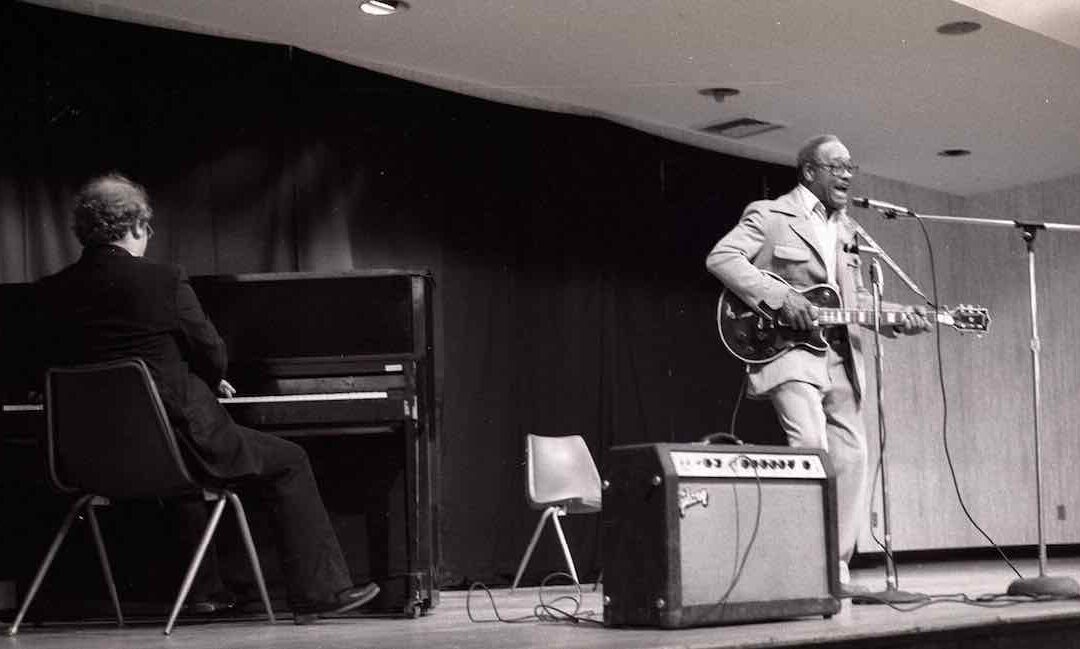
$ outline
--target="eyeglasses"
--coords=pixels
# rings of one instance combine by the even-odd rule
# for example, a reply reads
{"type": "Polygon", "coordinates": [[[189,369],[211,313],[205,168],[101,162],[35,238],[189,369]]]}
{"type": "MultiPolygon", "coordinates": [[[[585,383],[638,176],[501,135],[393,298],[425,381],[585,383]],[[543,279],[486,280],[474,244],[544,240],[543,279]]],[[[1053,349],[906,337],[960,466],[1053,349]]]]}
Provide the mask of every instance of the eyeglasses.
{"type": "Polygon", "coordinates": [[[148,240],[153,237],[154,231],[152,226],[149,221],[143,221],[144,228],[146,233],[146,237],[148,240]]]}
{"type": "Polygon", "coordinates": [[[843,162],[831,164],[828,164],[816,162],[812,163],[813,166],[826,169],[835,177],[840,177],[844,172],[853,175],[859,171],[859,166],[856,164],[849,161],[847,162],[843,162]]]}

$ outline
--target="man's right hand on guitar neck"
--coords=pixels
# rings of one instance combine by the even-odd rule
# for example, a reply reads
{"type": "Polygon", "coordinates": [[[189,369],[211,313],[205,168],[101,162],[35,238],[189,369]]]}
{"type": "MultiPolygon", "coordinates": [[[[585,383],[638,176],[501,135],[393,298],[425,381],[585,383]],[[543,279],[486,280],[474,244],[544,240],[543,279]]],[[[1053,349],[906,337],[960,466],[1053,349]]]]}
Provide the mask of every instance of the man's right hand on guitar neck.
{"type": "Polygon", "coordinates": [[[817,327],[818,309],[800,293],[791,289],[786,296],[778,312],[781,323],[786,325],[796,330],[809,330],[817,327]]]}

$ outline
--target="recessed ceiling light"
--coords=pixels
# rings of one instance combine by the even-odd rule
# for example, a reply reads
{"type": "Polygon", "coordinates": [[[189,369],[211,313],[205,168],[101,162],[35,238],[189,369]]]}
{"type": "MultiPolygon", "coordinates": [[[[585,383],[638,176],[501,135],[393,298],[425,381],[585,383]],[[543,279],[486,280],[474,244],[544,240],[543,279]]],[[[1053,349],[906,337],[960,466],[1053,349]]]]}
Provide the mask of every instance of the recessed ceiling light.
{"type": "Polygon", "coordinates": [[[954,149],[946,149],[938,152],[937,155],[943,157],[961,157],[970,155],[971,151],[966,149],[956,148],[954,149]]]}
{"type": "Polygon", "coordinates": [[[945,23],[937,27],[936,30],[939,34],[948,35],[962,35],[972,33],[981,29],[982,25],[979,23],[971,21],[956,21],[945,23]]]}
{"type": "Polygon", "coordinates": [[[738,89],[729,87],[717,87],[713,88],[707,88],[697,91],[702,95],[711,97],[719,103],[722,103],[726,98],[735,96],[741,93],[738,89]]]}
{"type": "Polygon", "coordinates": [[[359,4],[360,10],[367,14],[375,16],[385,16],[407,10],[409,6],[407,3],[399,0],[365,0],[359,4]]]}

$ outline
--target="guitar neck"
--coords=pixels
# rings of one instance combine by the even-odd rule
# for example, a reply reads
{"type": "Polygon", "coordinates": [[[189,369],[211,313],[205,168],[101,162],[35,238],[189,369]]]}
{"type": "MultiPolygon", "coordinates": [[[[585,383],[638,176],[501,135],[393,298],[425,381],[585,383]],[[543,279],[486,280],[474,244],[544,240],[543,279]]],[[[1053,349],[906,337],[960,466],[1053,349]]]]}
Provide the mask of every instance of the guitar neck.
{"type": "MultiPolygon", "coordinates": [[[[823,308],[818,308],[818,323],[825,326],[855,324],[869,326],[874,325],[874,311],[863,309],[823,308]]],[[[898,310],[882,310],[881,315],[881,324],[886,325],[900,324],[906,311],[898,310]]],[[[941,313],[937,317],[941,320],[941,313]]]]}

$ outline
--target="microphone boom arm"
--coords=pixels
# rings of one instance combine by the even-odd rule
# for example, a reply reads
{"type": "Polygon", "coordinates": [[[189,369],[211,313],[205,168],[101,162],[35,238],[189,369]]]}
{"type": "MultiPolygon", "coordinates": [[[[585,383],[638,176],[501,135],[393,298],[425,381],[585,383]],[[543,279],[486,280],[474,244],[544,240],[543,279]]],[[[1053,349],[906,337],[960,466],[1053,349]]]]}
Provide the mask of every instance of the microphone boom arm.
{"type": "Polygon", "coordinates": [[[879,257],[898,277],[909,289],[920,297],[930,306],[936,308],[934,304],[918,286],[899,266],[885,251],[862,227],[855,219],[848,216],[853,224],[857,236],[861,237],[869,246],[868,250],[879,257]]]}

